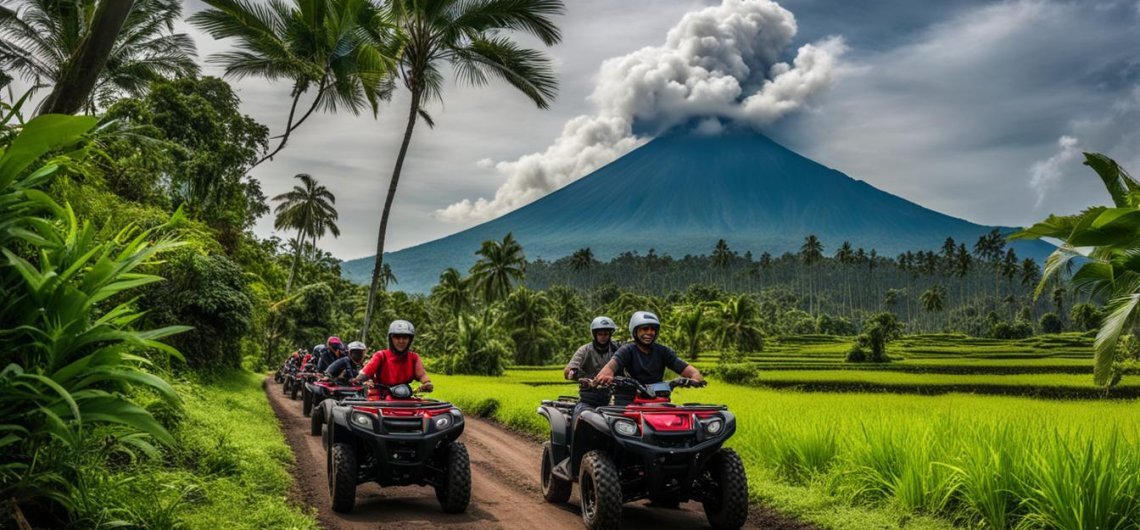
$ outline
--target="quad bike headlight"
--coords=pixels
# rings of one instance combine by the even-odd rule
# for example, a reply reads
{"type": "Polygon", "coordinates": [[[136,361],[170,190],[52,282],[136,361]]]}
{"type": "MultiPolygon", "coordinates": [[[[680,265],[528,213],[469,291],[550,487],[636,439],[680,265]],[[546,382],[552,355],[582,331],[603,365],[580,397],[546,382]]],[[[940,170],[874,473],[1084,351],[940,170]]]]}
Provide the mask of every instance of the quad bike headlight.
{"type": "Polygon", "coordinates": [[[359,427],[375,430],[375,422],[372,415],[362,412],[353,412],[350,417],[351,422],[359,427]]]}
{"type": "Polygon", "coordinates": [[[719,419],[715,419],[705,424],[705,431],[709,434],[715,435],[720,433],[724,429],[724,424],[723,420],[719,419]]]}
{"type": "Polygon", "coordinates": [[[634,422],[627,420],[618,420],[614,422],[613,427],[614,431],[619,434],[625,436],[635,436],[638,430],[637,426],[634,422]]]}
{"type": "Polygon", "coordinates": [[[448,411],[454,416],[455,416],[456,420],[458,420],[462,419],[462,412],[457,408],[452,408],[448,411]]]}
{"type": "Polygon", "coordinates": [[[452,416],[449,414],[445,415],[439,415],[433,418],[436,430],[440,430],[445,429],[452,424],[452,416]]]}

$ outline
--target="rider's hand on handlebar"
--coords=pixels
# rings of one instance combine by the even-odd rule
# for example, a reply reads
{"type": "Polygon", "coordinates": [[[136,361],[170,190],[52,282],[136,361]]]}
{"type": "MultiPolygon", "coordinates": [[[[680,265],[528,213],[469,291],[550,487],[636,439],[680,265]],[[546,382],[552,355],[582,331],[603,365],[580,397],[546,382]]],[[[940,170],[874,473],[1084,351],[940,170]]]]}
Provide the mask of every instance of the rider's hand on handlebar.
{"type": "Polygon", "coordinates": [[[676,377],[672,382],[674,387],[691,387],[698,388],[706,386],[707,382],[702,380],[698,381],[698,380],[682,377],[676,377]]]}
{"type": "Polygon", "coordinates": [[[420,385],[417,390],[417,392],[422,392],[427,393],[433,391],[433,385],[430,381],[420,385]]]}
{"type": "Polygon", "coordinates": [[[579,380],[580,369],[568,367],[564,369],[564,378],[568,380],[579,380]]]}
{"type": "Polygon", "coordinates": [[[607,386],[611,384],[613,380],[613,374],[603,371],[593,378],[593,384],[595,387],[600,386],[607,386]]]}

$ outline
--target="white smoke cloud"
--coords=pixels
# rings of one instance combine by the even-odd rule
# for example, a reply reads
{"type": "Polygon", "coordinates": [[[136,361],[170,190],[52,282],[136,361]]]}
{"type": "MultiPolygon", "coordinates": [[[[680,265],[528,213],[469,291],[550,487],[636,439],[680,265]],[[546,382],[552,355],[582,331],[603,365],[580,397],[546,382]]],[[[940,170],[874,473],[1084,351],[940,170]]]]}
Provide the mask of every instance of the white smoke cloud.
{"type": "Polygon", "coordinates": [[[1054,187],[1062,179],[1064,166],[1075,158],[1080,152],[1077,138],[1067,135],[1059,137],[1058,144],[1059,150],[1047,159],[1035,162],[1030,169],[1031,176],[1030,183],[1037,195],[1036,208],[1041,206],[1049,190],[1054,187]]]}
{"type": "Polygon", "coordinates": [[[797,32],[794,15],[771,0],[724,0],[722,4],[686,14],[667,34],[665,45],[645,48],[605,61],[600,68],[597,84],[589,99],[597,108],[596,114],[579,116],[567,122],[558,138],[545,151],[494,164],[495,170],[507,179],[491,199],[463,200],[436,212],[437,218],[460,224],[490,219],[519,207],[599,168],[647,142],[649,138],[635,134],[635,129],[655,134],[694,119],[702,119],[697,131],[702,134],[718,134],[726,121],[759,127],[806,106],[812,96],[830,85],[846,45],[836,37],[800,47],[791,65],[778,60],[797,32]]]}

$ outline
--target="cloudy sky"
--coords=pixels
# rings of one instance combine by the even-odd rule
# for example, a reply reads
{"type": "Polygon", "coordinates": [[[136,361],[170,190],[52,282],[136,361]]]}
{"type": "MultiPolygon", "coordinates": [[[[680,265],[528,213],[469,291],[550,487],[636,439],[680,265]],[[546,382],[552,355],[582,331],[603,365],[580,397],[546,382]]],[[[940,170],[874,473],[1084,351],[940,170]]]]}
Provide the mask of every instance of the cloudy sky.
{"type": "MultiPolygon", "coordinates": [[[[445,236],[522,205],[588,173],[677,123],[695,123],[709,135],[728,125],[752,127],[816,161],[932,209],[984,224],[1026,225],[1050,213],[1067,213],[1108,200],[1094,175],[1080,164],[1082,150],[1106,152],[1137,173],[1140,163],[1140,2],[968,1],[917,2],[902,0],[854,3],[842,0],[659,0],[571,0],[560,22],[564,42],[549,49],[561,83],[558,100],[545,112],[503,84],[475,89],[453,85],[446,87],[443,104],[430,109],[436,128],[417,127],[403,173],[385,246],[393,251],[445,236]]],[[[286,150],[254,172],[269,196],[288,190],[296,173],[310,173],[337,195],[342,236],[320,244],[345,260],[372,254],[384,195],[404,125],[408,98],[400,92],[379,116],[316,115],[295,132],[286,150]]],[[[288,109],[288,86],[249,78],[235,83],[247,113],[279,132],[288,109]]],[[[202,58],[230,47],[191,27],[182,27],[195,38],[202,58]]],[[[261,236],[273,234],[270,217],[256,227],[261,236]]],[[[187,15],[204,8],[198,0],[187,1],[187,15]]],[[[207,63],[206,73],[221,73],[207,63]]]]}

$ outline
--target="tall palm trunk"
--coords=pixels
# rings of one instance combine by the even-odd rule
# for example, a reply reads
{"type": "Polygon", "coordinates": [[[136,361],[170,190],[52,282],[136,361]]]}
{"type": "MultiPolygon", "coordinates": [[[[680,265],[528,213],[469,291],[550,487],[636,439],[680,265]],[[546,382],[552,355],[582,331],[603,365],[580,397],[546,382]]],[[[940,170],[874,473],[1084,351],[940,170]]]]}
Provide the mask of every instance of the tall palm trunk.
{"type": "Polygon", "coordinates": [[[73,114],[81,110],[88,101],[95,86],[99,75],[105,67],[117,37],[122,29],[134,4],[134,0],[101,0],[97,6],[91,22],[91,26],[73,54],[68,60],[54,88],[41,104],[39,114],[73,114]]]}
{"type": "Polygon", "coordinates": [[[300,229],[297,236],[293,261],[289,278],[287,284],[285,294],[288,295],[294,280],[300,257],[302,247],[305,234],[303,229],[300,229]]]}
{"type": "Polygon", "coordinates": [[[367,335],[375,306],[376,295],[382,270],[384,245],[387,225],[391,208],[404,161],[409,146],[419,109],[421,93],[419,88],[414,88],[412,92],[408,121],[399,153],[394,168],[381,218],[377,241],[377,248],[365,316],[361,333],[361,340],[367,344],[367,335]]]}

